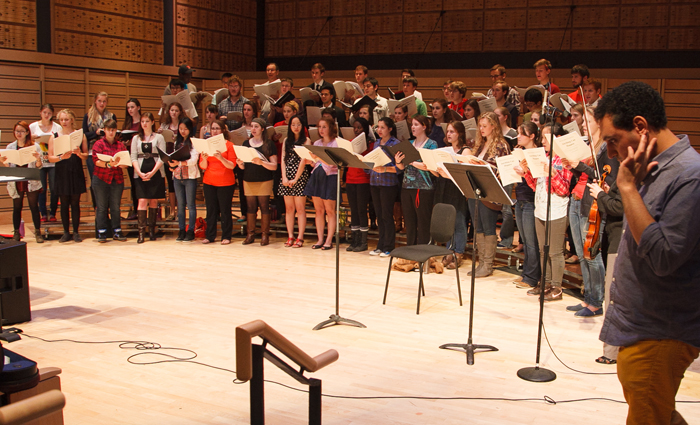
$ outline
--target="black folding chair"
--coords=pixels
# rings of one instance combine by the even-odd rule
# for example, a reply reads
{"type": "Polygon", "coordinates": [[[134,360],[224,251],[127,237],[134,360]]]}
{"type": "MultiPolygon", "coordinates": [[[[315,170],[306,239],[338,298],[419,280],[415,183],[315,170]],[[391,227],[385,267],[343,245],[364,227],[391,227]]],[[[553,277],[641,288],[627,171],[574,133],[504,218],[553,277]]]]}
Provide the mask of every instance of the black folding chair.
{"type": "MultiPolygon", "coordinates": [[[[424,264],[428,262],[430,258],[438,256],[452,255],[456,265],[457,259],[454,252],[442,246],[434,245],[434,243],[446,243],[452,241],[454,235],[456,212],[454,205],[439,203],[434,206],[432,213],[430,233],[431,239],[428,244],[421,245],[405,246],[394,249],[391,253],[384,295],[383,304],[385,304],[387,295],[390,276],[392,269],[393,258],[399,258],[419,263],[419,284],[416,314],[419,314],[421,293],[424,297],[423,276],[424,264]]],[[[462,303],[461,289],[459,275],[459,268],[455,268],[456,274],[460,307],[462,303]]]]}

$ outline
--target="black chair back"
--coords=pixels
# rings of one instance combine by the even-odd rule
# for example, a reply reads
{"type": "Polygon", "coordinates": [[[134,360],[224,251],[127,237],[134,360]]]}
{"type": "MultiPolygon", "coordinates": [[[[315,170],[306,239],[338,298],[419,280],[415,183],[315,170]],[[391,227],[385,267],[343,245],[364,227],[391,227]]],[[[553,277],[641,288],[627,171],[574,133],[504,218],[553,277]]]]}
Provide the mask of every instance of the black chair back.
{"type": "Polygon", "coordinates": [[[439,203],[434,205],[432,213],[430,232],[432,241],[436,243],[446,243],[450,241],[454,234],[455,229],[456,209],[452,204],[439,203]]]}

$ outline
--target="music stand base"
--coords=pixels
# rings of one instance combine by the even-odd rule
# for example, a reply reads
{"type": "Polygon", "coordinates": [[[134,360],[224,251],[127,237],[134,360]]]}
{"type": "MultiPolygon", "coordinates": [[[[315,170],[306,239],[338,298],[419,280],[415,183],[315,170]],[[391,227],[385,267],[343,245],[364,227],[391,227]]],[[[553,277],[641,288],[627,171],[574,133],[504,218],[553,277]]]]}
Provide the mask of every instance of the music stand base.
{"type": "Polygon", "coordinates": [[[528,367],[520,369],[517,373],[517,376],[524,380],[532,382],[550,382],[556,379],[556,375],[553,371],[546,369],[538,367],[528,367]]]}
{"type": "Polygon", "coordinates": [[[464,344],[451,343],[447,344],[444,344],[439,347],[441,349],[446,349],[458,351],[462,351],[466,352],[467,356],[467,365],[474,365],[474,354],[477,350],[481,350],[481,352],[490,351],[499,351],[499,349],[493,346],[487,345],[479,345],[470,343],[464,344]]]}
{"type": "Polygon", "coordinates": [[[330,315],[328,320],[323,321],[314,327],[313,330],[318,330],[323,329],[327,327],[344,324],[345,325],[353,326],[361,328],[366,328],[365,325],[357,321],[350,319],[343,318],[335,314],[330,315]]]}
{"type": "Polygon", "coordinates": [[[9,328],[4,329],[0,328],[0,341],[11,343],[17,341],[21,339],[20,335],[19,335],[18,331],[21,332],[19,329],[13,327],[9,328]]]}

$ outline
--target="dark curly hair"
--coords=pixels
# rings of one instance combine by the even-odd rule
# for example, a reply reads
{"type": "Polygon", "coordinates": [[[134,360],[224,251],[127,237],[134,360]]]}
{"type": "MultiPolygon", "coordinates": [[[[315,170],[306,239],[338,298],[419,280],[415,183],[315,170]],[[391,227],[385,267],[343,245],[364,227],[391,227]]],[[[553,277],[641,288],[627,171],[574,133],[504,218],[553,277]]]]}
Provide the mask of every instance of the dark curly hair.
{"type": "Polygon", "coordinates": [[[607,115],[611,116],[614,127],[622,130],[631,131],[634,127],[633,118],[639,116],[645,118],[651,130],[659,131],[666,128],[667,124],[664,102],[660,94],[645,82],[631,81],[622,84],[604,95],[598,104],[595,111],[595,119],[599,122],[607,115]]]}

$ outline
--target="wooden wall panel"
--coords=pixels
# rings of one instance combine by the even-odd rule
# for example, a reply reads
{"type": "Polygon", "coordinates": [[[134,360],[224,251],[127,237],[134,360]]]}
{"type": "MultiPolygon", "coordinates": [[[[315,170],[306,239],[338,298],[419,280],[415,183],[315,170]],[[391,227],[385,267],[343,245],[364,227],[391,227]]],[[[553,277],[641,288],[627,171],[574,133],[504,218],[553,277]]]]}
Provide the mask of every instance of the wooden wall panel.
{"type": "Polygon", "coordinates": [[[53,21],[55,26],[54,36],[55,53],[67,55],[102,58],[144,63],[162,64],[164,56],[163,47],[163,3],[156,0],[120,0],[116,1],[98,0],[55,0],[53,21]]]}
{"type": "MultiPolygon", "coordinates": [[[[405,39],[408,34],[430,33],[436,25],[441,9],[446,11],[436,29],[440,42],[429,47],[428,53],[470,52],[583,51],[696,50],[700,49],[700,29],[697,24],[700,16],[700,0],[573,0],[570,5],[577,6],[572,10],[568,3],[557,0],[504,0],[497,2],[487,2],[483,0],[454,0],[439,2],[424,0],[266,0],[266,28],[282,25],[292,20],[303,23],[294,34],[277,31],[266,31],[266,57],[273,60],[275,56],[288,57],[291,49],[280,40],[297,36],[306,38],[315,36],[321,26],[315,26],[316,33],[310,30],[315,19],[324,22],[328,16],[332,16],[331,25],[321,33],[337,41],[344,36],[355,35],[354,43],[334,41],[332,45],[342,48],[317,52],[321,55],[343,56],[363,54],[416,53],[414,37],[403,41],[399,50],[385,50],[398,45],[374,36],[380,34],[388,34],[405,39]],[[368,35],[362,40],[361,31],[368,35]]],[[[307,52],[297,44],[294,49],[299,57],[307,52]]]]}
{"type": "Polygon", "coordinates": [[[36,32],[37,28],[36,17],[36,2],[27,0],[16,0],[10,1],[6,0],[1,3],[0,14],[0,48],[34,51],[37,49],[36,32]]]}
{"type": "MultiPolygon", "coordinates": [[[[253,70],[256,62],[256,2],[252,0],[231,1],[221,0],[177,0],[176,17],[176,64],[186,63],[196,69],[225,71],[238,70],[253,70]]],[[[272,8],[266,8],[274,15],[272,8]]]]}

